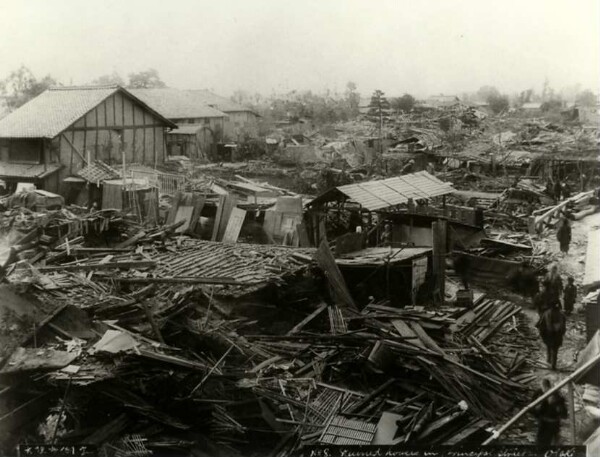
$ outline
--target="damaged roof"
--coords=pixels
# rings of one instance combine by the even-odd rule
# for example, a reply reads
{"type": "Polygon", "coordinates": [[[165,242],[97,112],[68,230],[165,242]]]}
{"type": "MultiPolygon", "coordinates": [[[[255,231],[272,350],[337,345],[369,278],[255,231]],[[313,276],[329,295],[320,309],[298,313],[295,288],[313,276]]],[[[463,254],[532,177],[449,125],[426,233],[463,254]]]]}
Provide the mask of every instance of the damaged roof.
{"type": "Polygon", "coordinates": [[[151,112],[169,127],[175,127],[175,125],[125,89],[117,85],[108,86],[89,86],[55,87],[49,89],[0,120],[0,138],[53,138],[66,129],[113,94],[120,92],[133,99],[151,112]]]}
{"type": "Polygon", "coordinates": [[[263,284],[275,279],[286,273],[290,273],[303,267],[307,262],[296,255],[301,252],[312,253],[315,249],[292,249],[280,246],[241,244],[243,243],[230,244],[194,239],[188,239],[174,252],[168,251],[150,255],[151,259],[159,263],[154,274],[158,277],[188,277],[229,278],[245,284],[254,285],[263,284]]]}
{"type": "Polygon", "coordinates": [[[425,171],[421,171],[416,173],[384,179],[340,186],[332,189],[311,201],[309,205],[321,203],[332,200],[335,193],[340,193],[367,209],[371,211],[379,210],[405,203],[410,199],[416,200],[450,194],[455,191],[451,184],[442,181],[425,171]]]}

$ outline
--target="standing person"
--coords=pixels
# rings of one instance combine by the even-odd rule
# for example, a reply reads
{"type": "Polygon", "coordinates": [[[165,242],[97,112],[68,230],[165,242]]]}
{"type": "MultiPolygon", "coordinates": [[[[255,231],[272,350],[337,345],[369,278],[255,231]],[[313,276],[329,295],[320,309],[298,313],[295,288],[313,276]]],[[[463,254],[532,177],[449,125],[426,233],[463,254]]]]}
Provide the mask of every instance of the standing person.
{"type": "Polygon", "coordinates": [[[562,345],[564,335],[566,331],[566,317],[560,308],[560,304],[555,304],[552,308],[545,310],[536,325],[543,341],[547,348],[547,361],[551,366],[553,370],[556,370],[559,349],[562,345]]]}
{"type": "Polygon", "coordinates": [[[553,195],[556,201],[560,201],[561,197],[562,189],[562,185],[560,179],[557,179],[554,184],[553,189],[553,195]]]}
{"type": "Polygon", "coordinates": [[[560,303],[560,298],[562,294],[563,290],[563,284],[562,279],[558,273],[558,268],[555,263],[551,268],[550,272],[546,276],[544,280],[547,284],[549,304],[553,305],[556,303],[560,303]]]}
{"type": "MultiPolygon", "coordinates": [[[[567,410],[565,400],[558,391],[553,393],[541,402],[533,409],[533,414],[538,418],[538,430],[536,444],[539,446],[547,446],[558,445],[561,425],[561,419],[567,419],[567,410]]],[[[552,381],[547,377],[542,379],[541,388],[534,393],[535,398],[538,398],[552,388],[552,381]]]]}
{"type": "Polygon", "coordinates": [[[392,240],[392,229],[391,224],[387,223],[384,225],[384,229],[381,235],[381,246],[391,246],[392,240]]]}
{"type": "Polygon", "coordinates": [[[546,182],[546,184],[545,191],[548,196],[553,197],[554,193],[553,189],[554,189],[552,180],[549,178],[546,182]]]}
{"type": "Polygon", "coordinates": [[[572,234],[571,226],[567,217],[563,216],[559,224],[557,232],[557,238],[559,242],[560,247],[560,251],[565,254],[569,253],[568,252],[572,234]]]}
{"type": "Polygon", "coordinates": [[[565,313],[568,317],[573,310],[577,295],[577,288],[574,283],[574,279],[571,275],[568,278],[568,283],[564,291],[563,300],[565,313]]]}
{"type": "Polygon", "coordinates": [[[533,299],[533,304],[538,313],[538,316],[540,316],[548,309],[553,305],[550,302],[549,290],[549,286],[547,281],[541,282],[541,288],[538,292],[533,299]]]}
{"type": "Polygon", "coordinates": [[[571,188],[569,184],[565,181],[562,186],[562,197],[563,199],[567,199],[570,197],[571,193],[571,188]]]}

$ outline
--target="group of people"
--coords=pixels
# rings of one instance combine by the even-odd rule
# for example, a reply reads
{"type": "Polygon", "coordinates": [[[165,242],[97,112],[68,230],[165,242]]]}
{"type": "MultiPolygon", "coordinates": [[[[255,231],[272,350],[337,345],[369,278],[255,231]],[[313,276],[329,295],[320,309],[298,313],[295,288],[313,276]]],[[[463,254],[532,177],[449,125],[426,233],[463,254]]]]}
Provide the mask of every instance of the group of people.
{"type": "Polygon", "coordinates": [[[546,188],[545,190],[548,195],[552,197],[557,201],[569,198],[571,195],[572,190],[570,186],[566,181],[562,182],[560,179],[556,179],[554,182],[549,178],[546,183],[546,188]]]}
{"type": "Polygon", "coordinates": [[[551,365],[553,370],[556,370],[558,351],[562,344],[563,337],[566,330],[566,317],[572,313],[577,295],[577,288],[574,282],[574,278],[569,275],[566,286],[559,274],[557,266],[553,265],[551,269],[542,282],[541,289],[534,298],[534,305],[538,312],[539,318],[537,325],[540,335],[547,348],[547,362],[551,365]]]}
{"type": "MultiPolygon", "coordinates": [[[[562,345],[564,335],[566,331],[566,319],[573,311],[577,296],[577,287],[572,276],[569,276],[565,286],[555,263],[545,277],[540,290],[533,300],[539,315],[539,319],[536,325],[543,341],[547,348],[547,363],[551,365],[552,370],[556,370],[559,349],[562,345]]],[[[567,418],[567,412],[565,400],[557,390],[546,398],[535,407],[533,411],[538,420],[538,427],[537,444],[542,446],[558,445],[561,419],[567,418]]],[[[550,378],[543,378],[541,389],[535,393],[536,399],[550,389],[552,385],[550,378]]]]}

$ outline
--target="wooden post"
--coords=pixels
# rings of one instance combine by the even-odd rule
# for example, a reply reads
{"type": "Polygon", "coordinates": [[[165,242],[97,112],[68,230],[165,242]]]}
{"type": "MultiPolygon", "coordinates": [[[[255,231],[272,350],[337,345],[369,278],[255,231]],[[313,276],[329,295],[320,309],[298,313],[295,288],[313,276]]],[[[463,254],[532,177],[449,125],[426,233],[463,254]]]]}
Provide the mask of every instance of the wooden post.
{"type": "Polygon", "coordinates": [[[569,382],[568,385],[569,408],[569,412],[571,429],[571,444],[574,445],[576,444],[576,420],[575,416],[574,393],[574,389],[573,382],[569,382]]]}
{"type": "Polygon", "coordinates": [[[446,241],[447,221],[443,219],[440,219],[432,223],[432,229],[433,263],[433,270],[435,281],[434,290],[437,295],[434,299],[440,307],[444,304],[445,290],[445,277],[446,241]]]}

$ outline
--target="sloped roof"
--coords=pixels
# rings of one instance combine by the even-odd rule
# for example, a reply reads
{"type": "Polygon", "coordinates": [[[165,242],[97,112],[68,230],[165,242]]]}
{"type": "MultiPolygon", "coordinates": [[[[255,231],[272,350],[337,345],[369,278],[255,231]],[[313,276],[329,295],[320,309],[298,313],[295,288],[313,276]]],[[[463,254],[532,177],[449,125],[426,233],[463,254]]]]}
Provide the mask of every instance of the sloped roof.
{"type": "Polygon", "coordinates": [[[7,116],[0,120],[0,138],[53,138],[63,131],[110,96],[117,92],[122,92],[142,105],[160,119],[164,121],[167,126],[174,127],[176,126],[142,101],[138,99],[122,87],[115,85],[108,86],[87,86],[55,87],[47,90],[7,116]]]}
{"type": "Polygon", "coordinates": [[[197,100],[202,100],[207,105],[226,113],[233,112],[254,112],[252,109],[237,103],[225,97],[220,96],[207,90],[188,90],[184,91],[192,96],[197,100]]]}
{"type": "Polygon", "coordinates": [[[181,90],[168,88],[159,88],[155,89],[132,89],[131,92],[137,97],[156,110],[160,112],[169,119],[194,118],[220,118],[227,117],[227,114],[220,110],[210,106],[206,101],[206,97],[200,92],[204,91],[181,90]]]}
{"type": "Polygon", "coordinates": [[[409,197],[414,200],[434,197],[453,193],[454,189],[450,183],[443,182],[425,171],[421,171],[416,173],[380,180],[369,181],[355,184],[351,184],[337,187],[326,192],[312,201],[308,205],[328,201],[333,197],[332,192],[339,192],[370,211],[380,210],[408,202],[409,197]]]}

